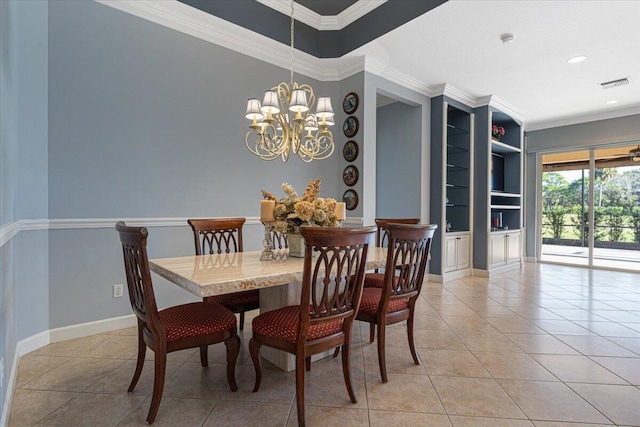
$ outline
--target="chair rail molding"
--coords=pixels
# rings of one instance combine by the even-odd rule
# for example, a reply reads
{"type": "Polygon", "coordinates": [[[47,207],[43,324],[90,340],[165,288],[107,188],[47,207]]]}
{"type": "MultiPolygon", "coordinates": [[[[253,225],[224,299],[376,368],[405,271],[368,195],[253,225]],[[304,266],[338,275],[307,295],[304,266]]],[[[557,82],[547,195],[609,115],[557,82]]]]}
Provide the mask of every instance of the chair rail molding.
{"type": "MultiPolygon", "coordinates": [[[[0,227],[0,247],[7,243],[21,231],[44,230],[77,229],[87,229],[114,228],[117,222],[123,220],[129,225],[135,226],[156,227],[171,227],[188,226],[187,219],[199,219],[195,217],[139,217],[137,218],[87,218],[65,219],[37,219],[19,220],[0,227]]],[[[364,220],[360,217],[352,217],[347,219],[343,222],[352,226],[361,226],[364,220]]],[[[256,226],[263,226],[259,217],[247,217],[245,225],[256,226]]]]}

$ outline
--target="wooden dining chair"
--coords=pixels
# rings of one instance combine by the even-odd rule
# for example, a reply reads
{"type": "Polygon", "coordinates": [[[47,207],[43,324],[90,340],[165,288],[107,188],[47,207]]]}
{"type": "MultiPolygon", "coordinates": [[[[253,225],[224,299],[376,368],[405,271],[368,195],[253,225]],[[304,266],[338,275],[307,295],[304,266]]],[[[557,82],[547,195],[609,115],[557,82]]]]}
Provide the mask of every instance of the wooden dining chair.
{"type": "MultiPolygon", "coordinates": [[[[404,224],[420,224],[420,218],[376,218],[375,221],[377,229],[376,234],[376,247],[387,247],[388,243],[388,234],[386,230],[387,225],[391,223],[404,224]]],[[[365,287],[382,287],[384,278],[384,274],[379,273],[377,268],[374,273],[367,273],[365,276],[365,287]]]]}
{"type": "Polygon", "coordinates": [[[437,225],[416,225],[389,223],[385,228],[388,240],[388,250],[384,276],[383,287],[372,287],[364,288],[362,300],[356,319],[362,321],[367,322],[377,327],[377,344],[379,365],[382,381],[387,383],[387,375],[385,353],[385,344],[386,326],[406,320],[409,346],[415,364],[420,365],[419,356],[415,348],[413,329],[413,323],[416,303],[421,290],[427,266],[431,244],[437,225]]]}
{"type": "MultiPolygon", "coordinates": [[[[376,234],[376,247],[388,247],[388,236],[387,227],[389,223],[400,224],[408,224],[413,225],[421,223],[419,218],[377,218],[375,220],[377,229],[376,234]]],[[[367,273],[365,276],[364,288],[373,287],[382,288],[384,283],[384,274],[380,272],[378,268],[372,273],[367,273]]],[[[374,342],[375,332],[375,324],[371,323],[370,326],[370,342],[374,342]]],[[[336,349],[336,353],[336,357],[339,349],[336,349]]]]}
{"type": "MultiPolygon", "coordinates": [[[[245,218],[220,218],[218,219],[189,219],[188,223],[192,229],[194,237],[196,255],[229,253],[243,251],[242,228],[245,222],[245,218]]],[[[245,312],[259,308],[259,289],[251,290],[203,298],[207,302],[217,302],[235,313],[240,313],[240,331],[244,329],[245,312]]]]}
{"type": "Polygon", "coordinates": [[[358,401],[351,382],[350,361],[350,347],[352,327],[361,299],[368,247],[375,231],[375,227],[348,228],[303,227],[301,233],[305,240],[305,255],[300,304],[286,307],[263,313],[254,318],[252,325],[253,334],[249,347],[256,374],[254,392],[258,392],[262,378],[262,362],[259,348],[264,345],[288,352],[296,356],[296,394],[298,421],[299,426],[305,426],[304,386],[305,370],[309,365],[311,356],[342,345],[343,351],[342,358],[343,374],[349,397],[354,404],[358,401]]]}
{"type": "Polygon", "coordinates": [[[149,425],[155,421],[162,396],[165,377],[167,353],[190,348],[200,348],[201,363],[203,367],[208,367],[207,345],[224,342],[227,349],[227,381],[232,392],[238,389],[235,378],[235,368],[240,346],[240,339],[237,334],[235,314],[217,303],[197,302],[170,307],[162,310],[157,309],[146,250],[148,233],[147,228],[126,226],[121,220],[116,226],[122,245],[125,271],[130,300],[133,311],[138,320],[138,347],[137,364],[133,378],[127,392],[133,391],[140,377],[144,363],[147,346],[154,352],[154,383],[151,404],[146,421],[149,425]]]}

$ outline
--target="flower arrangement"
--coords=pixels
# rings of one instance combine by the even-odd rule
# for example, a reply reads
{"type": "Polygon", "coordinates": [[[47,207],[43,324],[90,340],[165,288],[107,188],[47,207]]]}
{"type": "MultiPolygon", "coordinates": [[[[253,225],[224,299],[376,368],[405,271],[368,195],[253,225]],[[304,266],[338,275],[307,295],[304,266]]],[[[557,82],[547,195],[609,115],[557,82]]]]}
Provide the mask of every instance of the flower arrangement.
{"type": "Polygon", "coordinates": [[[500,136],[504,136],[505,135],[505,131],[504,127],[500,126],[498,126],[494,124],[493,126],[492,124],[492,138],[498,140],[500,139],[500,136]]]}
{"type": "Polygon", "coordinates": [[[287,196],[279,199],[272,193],[262,190],[262,195],[265,200],[271,200],[275,201],[275,221],[273,224],[273,230],[282,233],[289,233],[298,232],[300,225],[307,225],[323,227],[335,227],[339,225],[336,215],[336,209],[337,203],[335,199],[331,198],[318,198],[322,178],[318,178],[309,182],[301,198],[294,188],[289,183],[282,183],[282,189],[287,196]]]}

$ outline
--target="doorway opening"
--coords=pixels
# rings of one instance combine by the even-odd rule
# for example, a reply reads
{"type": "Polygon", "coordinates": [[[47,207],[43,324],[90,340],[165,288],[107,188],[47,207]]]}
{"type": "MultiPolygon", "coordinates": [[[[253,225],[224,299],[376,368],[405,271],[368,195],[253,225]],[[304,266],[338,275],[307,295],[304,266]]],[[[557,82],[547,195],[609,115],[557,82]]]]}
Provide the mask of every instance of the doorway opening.
{"type": "Polygon", "coordinates": [[[542,178],[540,244],[542,261],[640,271],[640,144],[624,146],[548,154],[542,156],[542,178]]]}

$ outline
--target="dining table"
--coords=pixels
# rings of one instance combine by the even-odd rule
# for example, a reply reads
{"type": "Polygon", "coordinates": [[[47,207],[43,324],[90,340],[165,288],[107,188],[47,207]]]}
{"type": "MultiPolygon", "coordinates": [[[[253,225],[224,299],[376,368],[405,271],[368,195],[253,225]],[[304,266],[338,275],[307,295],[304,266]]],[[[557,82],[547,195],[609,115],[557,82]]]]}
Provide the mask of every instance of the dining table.
{"type": "MultiPolygon", "coordinates": [[[[272,251],[275,258],[261,261],[262,251],[254,251],[186,256],[169,258],[153,259],[149,261],[151,271],[198,297],[205,297],[256,289],[260,289],[260,312],[267,312],[281,307],[300,304],[301,292],[304,264],[304,258],[290,257],[286,249],[272,251]]],[[[295,369],[295,356],[266,346],[261,349],[261,356],[281,369],[288,372],[295,369]]],[[[388,249],[370,246],[367,253],[366,270],[384,268],[388,249]]],[[[330,353],[314,356],[313,361],[325,357],[330,353]]]]}

